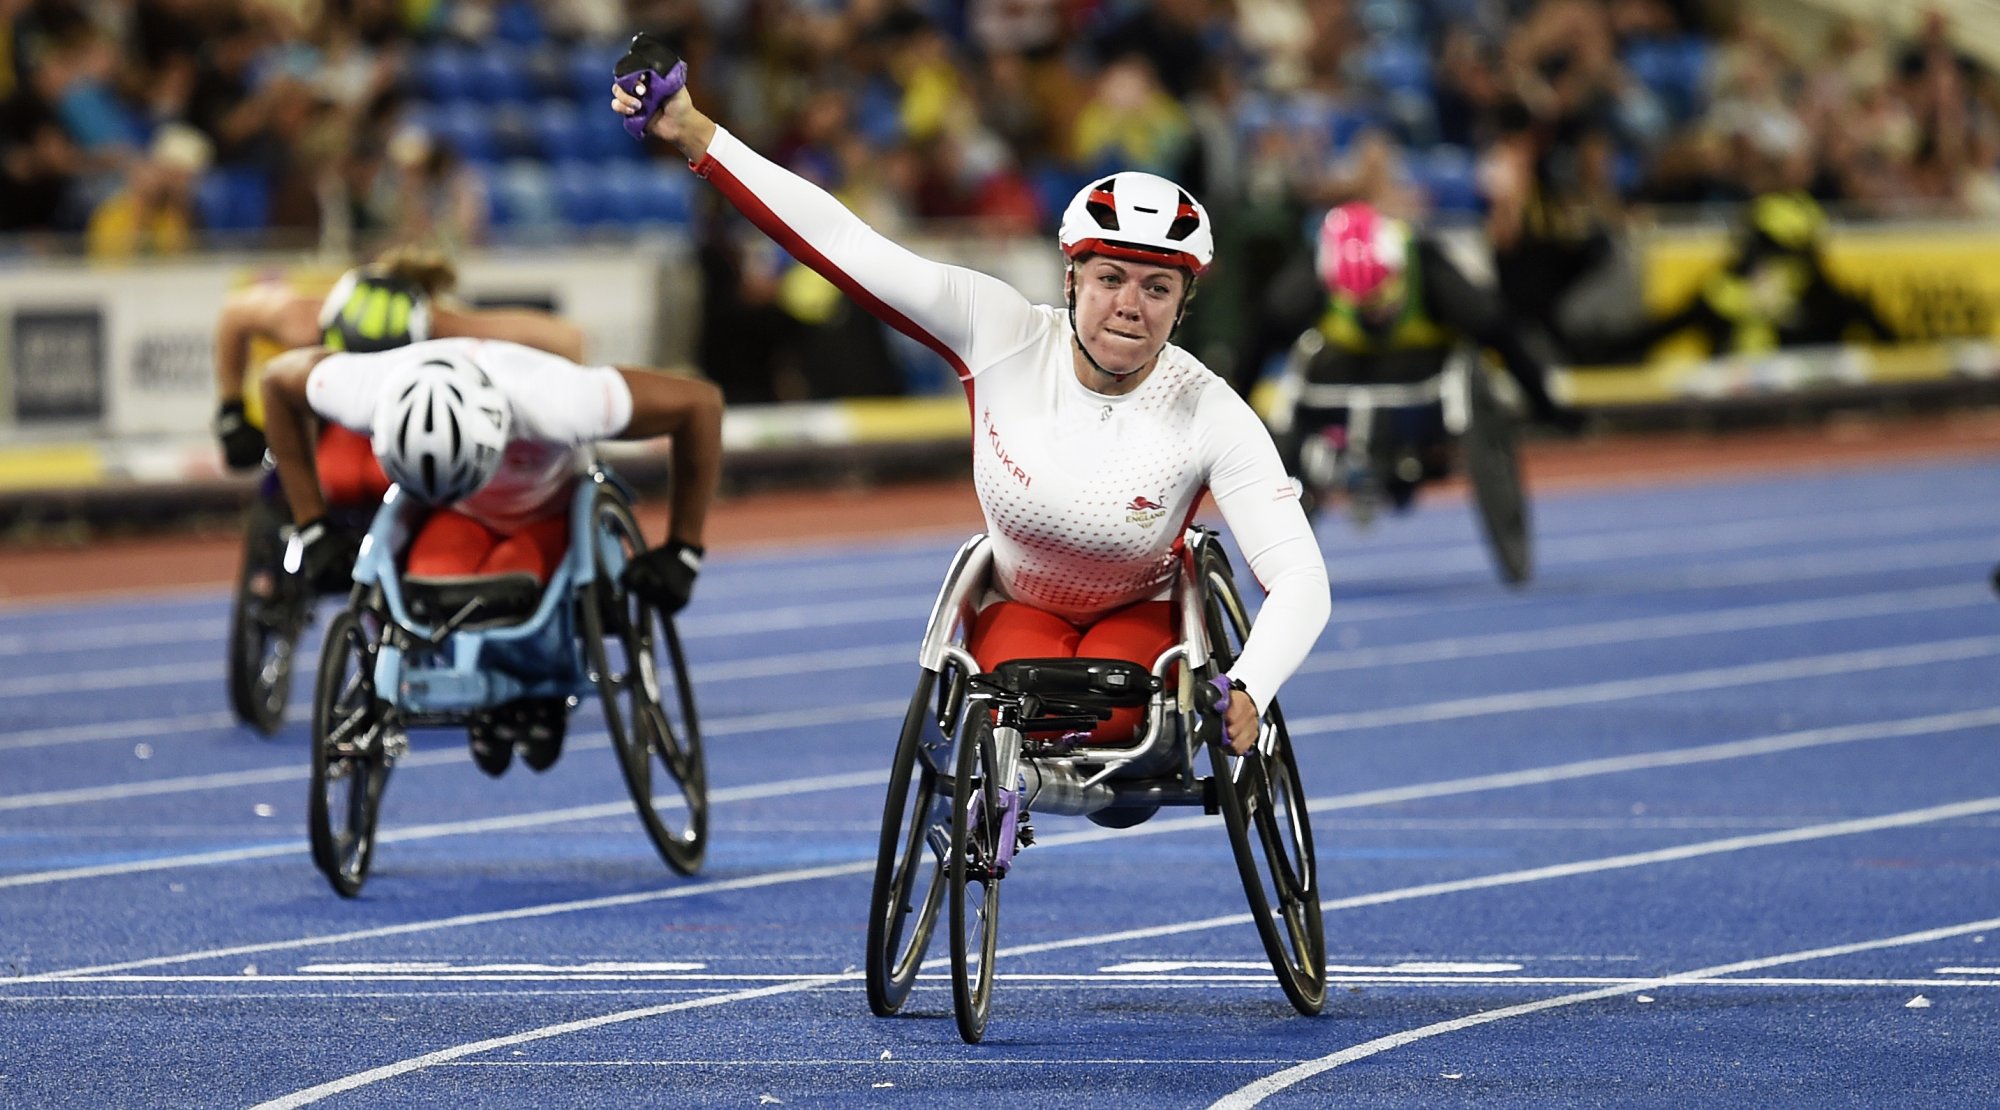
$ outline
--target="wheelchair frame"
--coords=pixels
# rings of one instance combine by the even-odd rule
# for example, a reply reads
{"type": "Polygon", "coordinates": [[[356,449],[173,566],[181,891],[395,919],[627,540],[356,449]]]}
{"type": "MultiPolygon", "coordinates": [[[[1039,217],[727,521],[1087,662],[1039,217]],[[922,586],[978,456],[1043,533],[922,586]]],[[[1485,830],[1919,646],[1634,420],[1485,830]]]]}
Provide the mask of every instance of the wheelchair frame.
{"type": "Polygon", "coordinates": [[[1222,814],[1261,939],[1286,995],[1301,1014],[1319,1013],[1326,993],[1324,942],[1310,829],[1290,740],[1278,705],[1267,706],[1257,746],[1239,758],[1221,743],[1221,704],[1202,704],[1249,630],[1228,560],[1212,532],[1198,526],[1187,533],[1172,599],[1184,635],[1148,667],[1103,660],[1032,660],[1052,684],[1026,689],[1014,663],[982,674],[963,639],[989,582],[992,556],[987,536],[977,535],[961,546],[941,587],[919,653],[920,672],[891,769],[870,908],[866,985],[872,1011],[883,1017],[899,1012],[914,984],[945,903],[949,905],[954,1011],[961,1037],[969,1043],[983,1038],[993,987],[1000,883],[1012,871],[1017,852],[1033,842],[1030,811],[1084,816],[1122,810],[1143,818],[1160,806],[1195,806],[1222,814]],[[1044,738],[1050,731],[1087,729],[1113,705],[1141,704],[1148,706],[1146,729],[1128,744],[1082,744],[1044,738]],[[1206,748],[1212,773],[1199,775],[1196,755],[1206,748]],[[1124,668],[1147,675],[1143,690],[1124,672],[1124,668]]]}
{"type": "MultiPolygon", "coordinates": [[[[1308,329],[1295,341],[1279,381],[1272,423],[1274,435],[1294,437],[1299,446],[1299,478],[1308,484],[1321,466],[1308,466],[1307,454],[1315,447],[1315,430],[1298,427],[1298,409],[1346,410],[1347,453],[1373,461],[1378,456],[1373,438],[1377,412],[1439,404],[1448,443],[1463,454],[1483,537],[1502,581],[1511,586],[1524,585],[1532,575],[1532,548],[1528,505],[1518,463],[1519,423],[1500,396],[1474,350],[1462,345],[1450,355],[1440,373],[1422,381],[1403,383],[1311,383],[1307,369],[1326,344],[1318,329],[1308,329]]],[[[1373,518],[1373,504],[1356,501],[1349,506],[1358,526],[1365,527],[1373,518]]],[[[1332,483],[1313,487],[1312,502],[1319,503],[1332,483]]]]}
{"type": "Polygon", "coordinates": [[[609,469],[594,465],[578,481],[570,501],[570,547],[526,618],[482,618],[477,594],[455,614],[433,625],[415,617],[397,563],[426,511],[393,488],[377,511],[355,565],[349,604],[329,625],[315,692],[309,821],[314,861],[340,894],[357,895],[371,862],[381,797],[394,762],[408,750],[406,728],[463,726],[505,703],[524,698],[563,699],[571,707],[594,690],[600,697],[623,775],[651,840],[668,864],[683,875],[698,871],[705,853],[707,818],[705,764],[686,662],[673,621],[617,586],[628,559],[645,550],[644,535],[631,511],[631,494],[609,469]],[[674,819],[653,791],[654,774],[661,771],[677,790],[684,817],[674,819]]]}

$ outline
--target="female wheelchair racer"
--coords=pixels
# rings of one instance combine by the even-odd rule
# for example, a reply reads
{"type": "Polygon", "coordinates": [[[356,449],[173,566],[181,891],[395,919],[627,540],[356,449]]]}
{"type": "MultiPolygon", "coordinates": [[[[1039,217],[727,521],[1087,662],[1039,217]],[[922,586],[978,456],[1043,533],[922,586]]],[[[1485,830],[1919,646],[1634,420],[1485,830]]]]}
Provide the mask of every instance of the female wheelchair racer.
{"type": "MultiPolygon", "coordinates": [[[[1110,173],[1079,190],[1062,215],[1058,244],[1066,264],[1063,307],[1036,305],[994,276],[921,258],[875,231],[823,189],[761,156],[695,108],[686,88],[686,66],[665,45],[641,34],[614,70],[612,106],[633,138],[655,137],[674,145],[753,224],[871,313],[944,357],[964,386],[973,420],[974,483],[987,520],[988,568],[963,620],[963,686],[1021,659],[1112,659],[1103,680],[1147,678],[1181,639],[1171,598],[1188,549],[1182,535],[1204,496],[1212,496],[1269,597],[1259,629],[1230,658],[1217,708],[1224,725],[1226,755],[1257,767],[1277,691],[1310,650],[1330,611],[1325,565],[1269,434],[1247,404],[1194,356],[1168,342],[1214,252],[1214,231],[1206,210],[1177,183],[1143,172],[1110,173]]],[[[1011,745],[960,742],[953,790],[983,789],[990,795],[975,814],[969,794],[953,812],[959,842],[936,858],[950,858],[956,887],[978,883],[991,907],[982,915],[955,908],[956,940],[983,921],[985,944],[954,946],[961,981],[960,1032],[972,1041],[982,1032],[992,959],[968,978],[968,951],[990,954],[1000,852],[1013,848],[998,832],[979,842],[991,858],[974,865],[965,825],[997,818],[1002,792],[1015,790],[1011,745]]],[[[1124,745],[1136,729],[1163,731],[1142,700],[1090,708],[1089,744],[1124,745]]],[[[875,970],[906,963],[878,935],[868,957],[875,970]]],[[[1006,706],[983,701],[957,716],[978,725],[1006,706]]],[[[1042,669],[1068,680],[1083,666],[1086,685],[1099,681],[1087,663],[1042,669]]],[[[1005,680],[979,697],[1040,697],[1043,691],[1007,691],[1005,680]]],[[[878,1012],[894,997],[877,985],[869,992],[878,1012]]],[[[1178,697],[1192,698],[1195,681],[1177,684],[1178,697]]],[[[1023,704],[1007,720],[1036,716],[1023,704]]],[[[928,940],[927,925],[909,939],[928,940]]]]}
{"type": "Polygon", "coordinates": [[[515,749],[537,771],[554,762],[577,684],[587,678],[598,685],[633,794],[661,853],[682,870],[699,864],[699,828],[664,833],[645,776],[656,756],[689,792],[691,818],[698,815],[699,761],[680,760],[655,711],[661,707],[657,648],[671,649],[677,678],[683,678],[669,618],[687,601],[700,565],[702,531],[719,477],[721,398],[713,384],[628,367],[590,366],[505,342],[450,338],[360,356],[306,348],[275,359],[262,383],[270,445],[299,527],[286,554],[287,570],[316,581],[338,553],[328,541],[308,437],[314,416],[369,434],[383,471],[398,484],[362,547],[350,609],[330,627],[315,708],[315,855],[342,894],[357,891],[372,846],[374,813],[403,722],[468,724],[474,760],[491,775],[503,773],[515,749]],[[673,482],[668,542],[649,550],[620,489],[591,468],[589,447],[600,439],[672,436],[673,482]],[[358,776],[361,786],[344,783],[346,828],[331,829],[328,785],[358,776]],[[621,661],[603,657],[611,640],[625,653],[621,661]]]}

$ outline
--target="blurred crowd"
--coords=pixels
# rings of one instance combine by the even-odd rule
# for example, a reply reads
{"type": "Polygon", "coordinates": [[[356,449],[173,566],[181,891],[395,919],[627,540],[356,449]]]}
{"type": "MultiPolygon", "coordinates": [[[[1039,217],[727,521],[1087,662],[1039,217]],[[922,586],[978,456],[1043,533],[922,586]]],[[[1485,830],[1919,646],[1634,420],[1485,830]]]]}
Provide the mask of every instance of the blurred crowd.
{"type": "MultiPolygon", "coordinates": [[[[1367,198],[1392,214],[1483,222],[1504,278],[1553,298],[1589,271],[1627,220],[1659,206],[1733,206],[1769,190],[1801,189],[1847,218],[1920,213],[2000,215],[2000,83],[1953,44],[1951,26],[1934,12],[1893,29],[1849,20],[1817,42],[1717,0],[473,0],[0,0],[0,231],[29,246],[82,232],[93,255],[179,252],[217,230],[352,251],[394,240],[453,249],[528,232],[557,237],[636,222],[681,224],[702,239],[714,318],[781,310],[816,326],[839,322],[825,295],[708,210],[705,191],[674,193],[603,111],[609,67],[631,30],[650,29],[682,47],[701,103],[760,149],[830,188],[891,235],[923,220],[960,220],[991,234],[1045,234],[1074,189],[1109,168],[1145,169],[1180,179],[1215,212],[1224,264],[1205,285],[1189,341],[1221,371],[1257,358],[1252,315],[1264,280],[1304,250],[1308,223],[1335,202],[1367,198]]],[[[746,390],[817,393],[808,367],[802,384],[746,390]]]]}

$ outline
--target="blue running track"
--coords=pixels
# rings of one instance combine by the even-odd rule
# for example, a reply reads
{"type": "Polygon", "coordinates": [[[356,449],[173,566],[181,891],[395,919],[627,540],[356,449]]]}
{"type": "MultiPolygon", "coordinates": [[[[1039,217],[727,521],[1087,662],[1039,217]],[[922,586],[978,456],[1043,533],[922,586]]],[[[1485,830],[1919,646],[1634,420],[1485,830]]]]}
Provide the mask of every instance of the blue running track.
{"type": "Polygon", "coordinates": [[[921,980],[904,1018],[870,1017],[858,975],[885,769],[914,673],[914,644],[956,538],[716,557],[682,626],[696,664],[715,804],[709,865],[692,881],[667,872],[634,818],[594,708],[579,712],[564,758],[546,774],[480,775],[458,734],[420,733],[390,782],[375,865],[361,899],[340,900],[312,867],[305,844],[307,656],[290,725],[270,742],[232,725],[223,696],[223,593],[0,607],[0,1106],[1246,1106],[1995,1106],[2000,1083],[2000,609],[1985,580],[2000,551],[2000,468],[1926,465],[1543,497],[1537,505],[1538,579],[1524,592],[1498,586],[1462,505],[1432,502],[1363,534],[1324,522],[1336,616],[1284,698],[1311,798],[1335,988],[1322,1017],[1296,1016],[1265,963],[1218,819],[1180,809],[1123,833],[1051,817],[1004,886],[999,984],[985,1044],[959,1043],[943,965],[921,980]]]}

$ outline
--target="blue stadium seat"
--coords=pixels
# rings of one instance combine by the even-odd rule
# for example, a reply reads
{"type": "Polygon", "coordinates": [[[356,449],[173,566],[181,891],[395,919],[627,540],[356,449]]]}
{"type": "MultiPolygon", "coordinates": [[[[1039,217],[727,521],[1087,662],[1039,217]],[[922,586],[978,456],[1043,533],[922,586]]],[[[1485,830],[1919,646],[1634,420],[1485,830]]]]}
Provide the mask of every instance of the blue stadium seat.
{"type": "Polygon", "coordinates": [[[539,160],[542,156],[538,132],[531,112],[515,104],[502,104],[495,107],[491,115],[493,133],[497,160],[503,162],[519,160],[539,160]]]}
{"type": "Polygon", "coordinates": [[[222,168],[209,171],[198,184],[196,202],[202,226],[209,231],[234,231],[260,229],[268,224],[270,201],[270,185],[263,172],[247,168],[222,168]]]}
{"type": "Polygon", "coordinates": [[[1470,152],[1456,145],[1440,144],[1413,159],[1413,169],[1430,195],[1433,207],[1436,211],[1477,213],[1483,210],[1485,199],[1478,185],[1475,162],[1470,152]]]}
{"type": "Polygon", "coordinates": [[[524,0],[507,0],[495,9],[494,36],[501,41],[521,45],[530,45],[542,42],[546,37],[546,30],[535,5],[524,0]]]}
{"type": "Polygon", "coordinates": [[[513,161],[489,171],[486,178],[493,204],[495,225],[515,229],[540,229],[555,226],[563,222],[552,173],[545,165],[532,161],[513,161]]]}
{"type": "Polygon", "coordinates": [[[549,162],[560,164],[585,163],[593,160],[590,138],[585,132],[582,111],[574,104],[565,100],[549,100],[537,105],[532,112],[531,123],[540,157],[549,162]]]}
{"type": "Polygon", "coordinates": [[[605,107],[609,102],[613,68],[624,52],[624,43],[579,43],[571,49],[568,67],[571,98],[580,104],[595,107],[605,107]]]}
{"type": "Polygon", "coordinates": [[[639,223],[684,227],[692,221],[694,177],[675,166],[664,163],[651,162],[635,165],[638,176],[639,223]]]}
{"type": "Polygon", "coordinates": [[[530,91],[530,98],[534,101],[568,97],[570,92],[567,68],[569,53],[567,49],[554,43],[544,43],[524,50],[522,57],[522,64],[530,91]]]}
{"type": "Polygon", "coordinates": [[[474,98],[476,89],[473,83],[469,52],[455,44],[437,44],[421,49],[411,63],[417,91],[426,99],[441,104],[474,98]]]}
{"type": "Polygon", "coordinates": [[[591,226],[602,222],[602,195],[597,186],[598,171],[596,167],[581,163],[567,163],[554,168],[552,186],[556,209],[565,223],[580,227],[591,226]]]}
{"type": "Polygon", "coordinates": [[[1364,71],[1371,82],[1387,93],[1413,93],[1428,97],[1432,90],[1430,61],[1426,47],[1421,42],[1400,38],[1391,38],[1377,42],[1364,58],[1364,71]]]}
{"type": "Polygon", "coordinates": [[[472,93],[471,98],[483,103],[511,102],[526,103],[534,98],[533,82],[526,70],[525,58],[521,51],[503,43],[487,43],[471,50],[467,60],[468,76],[472,93]]]}
{"type": "Polygon", "coordinates": [[[437,115],[435,136],[454,150],[462,158],[469,162],[490,163],[498,160],[499,151],[490,110],[476,103],[460,102],[446,105],[437,115]]]}

